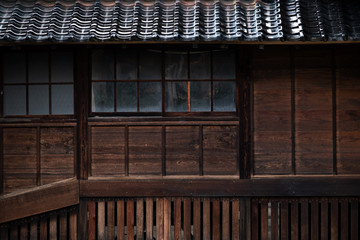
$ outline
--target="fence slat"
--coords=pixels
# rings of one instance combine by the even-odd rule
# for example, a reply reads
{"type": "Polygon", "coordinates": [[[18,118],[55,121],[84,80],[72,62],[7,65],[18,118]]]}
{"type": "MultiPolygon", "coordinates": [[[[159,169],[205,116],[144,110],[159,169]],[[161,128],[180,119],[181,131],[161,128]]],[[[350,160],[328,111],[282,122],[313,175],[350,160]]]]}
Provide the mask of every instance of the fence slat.
{"type": "Polygon", "coordinates": [[[288,201],[282,201],[281,204],[281,212],[280,216],[281,220],[281,226],[280,224],[281,231],[280,236],[282,240],[286,240],[289,239],[289,216],[288,212],[289,210],[288,201]]]}
{"type": "Polygon", "coordinates": [[[328,200],[326,199],[321,201],[321,208],[320,206],[321,215],[320,220],[321,218],[321,223],[320,238],[323,239],[328,239],[329,222],[328,207],[328,200]]]}
{"type": "Polygon", "coordinates": [[[57,239],[57,216],[52,216],[49,221],[49,232],[50,236],[49,237],[51,240],[56,239],[57,239]]]}
{"type": "Polygon", "coordinates": [[[18,240],[19,235],[18,230],[19,232],[18,226],[14,226],[10,228],[10,240],[18,240]]]}
{"type": "Polygon", "coordinates": [[[174,239],[176,240],[180,240],[181,238],[181,198],[177,197],[179,198],[175,198],[174,203],[174,239]]]}
{"type": "Polygon", "coordinates": [[[148,240],[152,240],[153,238],[153,199],[151,198],[147,198],[146,201],[146,239],[148,240]]]}
{"type": "Polygon", "coordinates": [[[230,209],[229,200],[228,198],[224,198],[223,200],[222,198],[222,239],[225,240],[229,240],[230,238],[230,209]]]}
{"type": "Polygon", "coordinates": [[[143,224],[144,220],[144,210],[143,208],[144,202],[142,198],[140,198],[136,200],[136,239],[138,240],[142,240],[143,238],[144,228],[143,224]]]}
{"type": "Polygon", "coordinates": [[[315,200],[311,202],[311,239],[317,240],[318,238],[319,240],[319,231],[320,227],[319,222],[319,204],[317,200],[315,200]]]}
{"type": "Polygon", "coordinates": [[[0,228],[0,239],[7,240],[8,240],[8,228],[0,228]]]}
{"type": "Polygon", "coordinates": [[[291,209],[290,207],[291,217],[291,240],[298,240],[299,238],[299,230],[298,232],[299,227],[299,223],[298,218],[299,214],[298,207],[299,205],[297,201],[293,201],[290,203],[291,209]]]}
{"type": "Polygon", "coordinates": [[[262,240],[268,240],[268,206],[267,202],[262,202],[261,205],[260,219],[261,237],[262,240]]]}
{"type": "Polygon", "coordinates": [[[114,201],[108,201],[107,204],[107,239],[113,240],[114,239],[115,231],[115,210],[114,201]]]}
{"type": "Polygon", "coordinates": [[[89,201],[88,204],[89,217],[88,228],[88,236],[89,240],[95,240],[96,232],[95,233],[96,229],[96,206],[95,202],[91,201],[89,201]]]}
{"type": "Polygon", "coordinates": [[[189,198],[185,198],[183,199],[184,209],[184,214],[183,212],[184,221],[183,219],[184,224],[183,229],[184,227],[184,240],[190,240],[191,238],[191,201],[189,198]]]}
{"type": "Polygon", "coordinates": [[[38,221],[34,221],[30,223],[30,240],[37,240],[38,238],[38,221]]]}
{"type": "Polygon", "coordinates": [[[61,213],[60,215],[59,222],[60,220],[59,228],[59,232],[60,240],[67,240],[67,214],[65,213],[61,213]]]}
{"type": "Polygon", "coordinates": [[[127,235],[127,239],[129,240],[133,240],[134,238],[134,202],[133,200],[129,200],[126,202],[127,208],[127,232],[126,230],[127,235]]]}
{"type": "Polygon", "coordinates": [[[117,203],[117,240],[124,240],[125,230],[125,213],[124,204],[124,200],[119,200],[115,203],[117,203]]]}
{"type": "Polygon", "coordinates": [[[218,199],[214,199],[212,202],[212,226],[211,224],[212,230],[212,240],[220,240],[220,236],[221,230],[220,232],[221,227],[220,220],[220,200],[218,199]]]}
{"type": "Polygon", "coordinates": [[[23,224],[22,226],[21,224],[20,231],[20,239],[23,240],[28,239],[28,226],[27,224],[23,224]]]}
{"type": "Polygon", "coordinates": [[[331,212],[330,226],[331,230],[330,229],[331,233],[330,239],[333,240],[338,240],[338,201],[336,200],[331,200],[330,204],[331,212]]]}
{"type": "Polygon", "coordinates": [[[271,239],[274,240],[278,240],[279,234],[278,230],[279,225],[278,220],[279,213],[278,212],[279,208],[277,207],[279,206],[278,202],[272,201],[271,204],[271,239]]]}
{"type": "Polygon", "coordinates": [[[239,220],[240,222],[239,215],[239,199],[233,199],[232,202],[232,237],[233,240],[238,240],[240,236],[239,231],[239,220]]]}
{"type": "Polygon", "coordinates": [[[201,238],[201,203],[200,198],[195,198],[193,201],[193,228],[194,240],[200,240],[201,238]]]}
{"type": "Polygon", "coordinates": [[[105,228],[105,202],[101,201],[98,202],[97,221],[97,236],[98,236],[97,240],[104,240],[106,239],[105,228]]]}
{"type": "Polygon", "coordinates": [[[164,240],[170,240],[171,238],[171,199],[169,198],[164,198],[164,240]]]}
{"type": "Polygon", "coordinates": [[[40,224],[40,240],[47,240],[48,238],[48,224],[47,219],[41,219],[40,224]]]}
{"type": "Polygon", "coordinates": [[[349,217],[348,210],[349,212],[349,208],[348,206],[349,202],[346,200],[342,200],[340,204],[341,221],[340,222],[340,239],[348,239],[348,229],[350,222],[348,221],[349,217]]]}
{"type": "Polygon", "coordinates": [[[310,238],[309,233],[309,207],[308,203],[309,204],[307,200],[302,200],[300,204],[301,208],[301,240],[307,240],[310,238]]]}
{"type": "Polygon", "coordinates": [[[77,240],[77,213],[75,212],[71,212],[69,215],[69,235],[70,235],[69,239],[72,240],[77,240]]]}
{"type": "Polygon", "coordinates": [[[203,201],[203,239],[211,239],[210,220],[211,219],[210,214],[210,199],[208,198],[204,198],[203,201]]]}
{"type": "Polygon", "coordinates": [[[358,230],[359,228],[359,212],[358,203],[359,203],[357,199],[351,201],[351,207],[350,211],[351,215],[350,217],[351,221],[350,230],[351,228],[351,240],[358,240],[359,238],[358,230]]]}
{"type": "Polygon", "coordinates": [[[163,240],[164,238],[164,203],[163,198],[157,198],[156,201],[156,239],[163,240]]]}

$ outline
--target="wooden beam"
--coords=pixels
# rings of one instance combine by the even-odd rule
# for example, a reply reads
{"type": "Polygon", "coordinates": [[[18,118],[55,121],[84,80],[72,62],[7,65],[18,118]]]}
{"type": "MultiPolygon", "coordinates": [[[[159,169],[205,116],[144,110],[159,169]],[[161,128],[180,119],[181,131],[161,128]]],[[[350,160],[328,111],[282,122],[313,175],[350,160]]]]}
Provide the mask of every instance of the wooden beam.
{"type": "Polygon", "coordinates": [[[79,185],[77,179],[70,179],[62,181],[37,187],[25,191],[21,191],[0,196],[0,223],[2,223],[43,213],[50,211],[75,205],[79,203],[79,185]]]}
{"type": "Polygon", "coordinates": [[[185,180],[181,179],[138,179],[128,180],[124,179],[112,180],[84,180],[80,181],[80,197],[155,197],[168,197],[166,196],[176,197],[180,196],[187,197],[197,196],[198,197],[220,197],[245,196],[249,197],[264,196],[290,196],[329,196],[360,196],[360,178],[350,177],[296,177],[292,178],[281,178],[273,179],[269,178],[255,179],[189,179],[185,180]]]}

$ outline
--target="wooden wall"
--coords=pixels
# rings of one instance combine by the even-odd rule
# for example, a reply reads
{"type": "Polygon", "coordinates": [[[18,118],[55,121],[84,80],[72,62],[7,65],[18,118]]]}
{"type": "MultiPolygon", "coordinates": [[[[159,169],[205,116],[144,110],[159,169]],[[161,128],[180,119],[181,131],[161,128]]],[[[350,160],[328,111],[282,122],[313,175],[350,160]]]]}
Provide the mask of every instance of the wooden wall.
{"type": "Polygon", "coordinates": [[[8,124],[2,127],[3,141],[3,175],[4,179],[3,186],[3,192],[6,193],[21,189],[24,189],[36,186],[54,182],[75,176],[75,128],[73,123],[66,126],[54,126],[46,124],[36,124],[28,125],[24,124],[19,126],[12,124],[8,124]]]}
{"type": "Polygon", "coordinates": [[[253,142],[253,175],[260,175],[281,175],[360,174],[360,91],[360,61],[356,57],[356,52],[360,52],[358,47],[353,48],[341,46],[286,46],[284,47],[267,47],[263,50],[255,50],[253,56],[253,129],[254,133],[253,142]]]}

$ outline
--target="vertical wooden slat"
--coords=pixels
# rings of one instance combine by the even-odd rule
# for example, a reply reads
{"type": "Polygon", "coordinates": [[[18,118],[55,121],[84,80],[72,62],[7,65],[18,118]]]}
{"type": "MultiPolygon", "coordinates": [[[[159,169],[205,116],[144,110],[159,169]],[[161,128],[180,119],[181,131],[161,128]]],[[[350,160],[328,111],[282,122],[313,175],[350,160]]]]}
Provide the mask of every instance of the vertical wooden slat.
{"type": "Polygon", "coordinates": [[[105,203],[104,201],[100,201],[96,204],[98,205],[97,212],[97,240],[104,240],[106,239],[105,226],[105,203]]]}
{"type": "Polygon", "coordinates": [[[72,240],[77,240],[77,212],[73,212],[69,213],[69,239],[72,240]]]}
{"type": "Polygon", "coordinates": [[[169,198],[164,198],[164,240],[170,240],[171,238],[171,199],[169,198]]]}
{"type": "Polygon", "coordinates": [[[330,204],[331,206],[331,211],[330,228],[331,235],[330,238],[332,240],[338,240],[339,233],[338,232],[339,229],[338,228],[339,225],[338,220],[338,200],[331,200],[330,204]]]}
{"type": "Polygon", "coordinates": [[[247,229],[246,225],[248,220],[247,219],[247,213],[248,215],[246,208],[247,208],[246,205],[247,200],[245,199],[239,199],[239,214],[240,212],[239,219],[239,235],[240,239],[246,239],[247,229]]]}
{"type": "Polygon", "coordinates": [[[107,239],[113,240],[114,239],[115,231],[115,205],[114,201],[108,201],[107,204],[107,239]]]}
{"type": "Polygon", "coordinates": [[[61,213],[59,219],[59,236],[60,240],[67,240],[67,214],[65,213],[61,213]]]}
{"type": "Polygon", "coordinates": [[[144,203],[142,198],[140,198],[136,200],[136,239],[138,240],[142,240],[143,238],[144,228],[143,224],[144,220],[144,212],[143,205],[144,203]]]}
{"type": "Polygon", "coordinates": [[[152,240],[153,238],[153,199],[151,198],[147,198],[146,201],[146,240],[152,240]]]}
{"type": "Polygon", "coordinates": [[[41,219],[40,224],[40,240],[47,240],[48,238],[48,224],[47,219],[41,219]]]}
{"type": "Polygon", "coordinates": [[[246,229],[246,240],[250,240],[251,238],[251,199],[249,198],[244,200],[245,202],[245,213],[246,229]]]}
{"type": "Polygon", "coordinates": [[[263,240],[268,240],[268,205],[266,201],[262,202],[261,203],[261,210],[260,216],[261,220],[260,220],[261,238],[263,240]]]}
{"type": "Polygon", "coordinates": [[[132,200],[128,200],[127,203],[127,239],[130,240],[130,239],[133,240],[134,238],[134,201],[132,200]]]}
{"type": "Polygon", "coordinates": [[[348,213],[349,209],[348,204],[349,204],[347,200],[346,199],[341,201],[340,206],[341,221],[340,222],[340,239],[348,239],[349,234],[348,230],[350,225],[349,219],[349,215],[348,213]]]}
{"type": "Polygon", "coordinates": [[[318,238],[319,240],[319,231],[320,227],[319,222],[319,203],[315,200],[311,202],[311,239],[317,240],[318,238]]]}
{"type": "Polygon", "coordinates": [[[183,199],[184,209],[184,215],[183,213],[184,221],[184,240],[190,240],[191,238],[191,201],[189,198],[185,198],[183,199]]]}
{"type": "Polygon", "coordinates": [[[299,230],[298,232],[299,226],[299,213],[298,209],[299,203],[296,201],[292,201],[291,204],[291,209],[290,207],[291,215],[291,219],[290,217],[291,225],[291,240],[298,240],[299,238],[299,230]]]}
{"type": "Polygon", "coordinates": [[[22,226],[21,224],[20,231],[20,239],[23,240],[28,239],[28,226],[27,224],[23,224],[22,226]]]}
{"type": "Polygon", "coordinates": [[[350,226],[351,240],[355,240],[359,239],[359,212],[358,203],[358,199],[356,199],[351,201],[350,218],[351,222],[350,226]]]}
{"type": "Polygon", "coordinates": [[[230,209],[229,200],[228,198],[224,198],[223,200],[222,198],[222,239],[225,240],[230,240],[230,209]]]}
{"type": "Polygon", "coordinates": [[[174,239],[176,240],[180,240],[181,238],[181,198],[177,197],[174,201],[174,239]]]}
{"type": "Polygon", "coordinates": [[[211,218],[210,213],[210,199],[208,198],[204,198],[203,201],[203,239],[211,239],[210,221],[211,218]]]}
{"type": "Polygon", "coordinates": [[[10,228],[10,240],[18,240],[19,235],[18,230],[19,232],[18,226],[14,226],[10,228]]]}
{"type": "Polygon", "coordinates": [[[194,240],[200,240],[201,238],[201,203],[200,198],[195,198],[193,201],[193,232],[194,240]]]}
{"type": "Polygon", "coordinates": [[[125,222],[125,215],[124,204],[124,200],[118,200],[117,203],[117,240],[124,240],[125,234],[125,228],[124,230],[125,222]]]}
{"type": "Polygon", "coordinates": [[[95,240],[96,232],[96,207],[95,202],[91,201],[89,201],[88,204],[89,217],[88,228],[88,239],[91,240],[95,240]]]}
{"type": "Polygon", "coordinates": [[[220,240],[221,227],[220,220],[220,200],[218,199],[214,199],[212,202],[212,240],[220,240]]]}
{"type": "Polygon", "coordinates": [[[302,200],[304,201],[301,201],[301,235],[301,240],[307,240],[310,238],[309,233],[309,210],[308,201],[306,200],[302,200]]]}
{"type": "Polygon", "coordinates": [[[8,228],[0,228],[0,239],[4,240],[8,240],[8,228]]]}
{"type": "Polygon", "coordinates": [[[82,199],[79,204],[79,208],[77,220],[78,225],[77,230],[77,238],[78,236],[79,240],[84,239],[90,239],[89,234],[89,222],[91,217],[90,210],[88,213],[88,206],[89,202],[88,200],[84,200],[82,199]]]}
{"type": "Polygon", "coordinates": [[[34,221],[30,223],[30,240],[37,240],[38,238],[38,222],[36,221],[34,221]]]}
{"type": "Polygon", "coordinates": [[[279,206],[278,202],[274,201],[272,201],[271,204],[271,239],[274,240],[278,240],[279,238],[279,224],[278,220],[279,214],[279,206]]]}
{"type": "Polygon", "coordinates": [[[235,240],[239,239],[240,236],[239,231],[239,199],[233,199],[232,202],[232,239],[235,240]]]}
{"type": "Polygon", "coordinates": [[[49,225],[49,238],[52,240],[56,240],[57,238],[57,216],[52,216],[51,218],[50,216],[49,225]]]}
{"type": "Polygon", "coordinates": [[[164,202],[162,198],[157,198],[156,201],[156,239],[163,240],[164,238],[164,202]]]}
{"type": "Polygon", "coordinates": [[[281,230],[280,234],[281,240],[285,240],[289,239],[289,224],[288,207],[288,203],[287,201],[283,201],[282,203],[281,201],[281,212],[280,216],[281,220],[281,227],[280,225],[281,230]]]}
{"type": "Polygon", "coordinates": [[[320,238],[323,239],[328,239],[329,223],[328,206],[328,201],[329,200],[325,199],[320,202],[321,203],[320,210],[321,213],[320,218],[321,219],[320,222],[321,226],[320,227],[320,238]]]}

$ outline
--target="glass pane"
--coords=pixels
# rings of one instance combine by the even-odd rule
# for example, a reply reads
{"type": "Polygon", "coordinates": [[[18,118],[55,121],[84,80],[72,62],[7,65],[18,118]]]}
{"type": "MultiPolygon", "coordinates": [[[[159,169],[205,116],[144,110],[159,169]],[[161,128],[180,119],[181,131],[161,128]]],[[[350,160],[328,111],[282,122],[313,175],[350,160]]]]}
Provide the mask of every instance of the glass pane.
{"type": "Polygon", "coordinates": [[[137,78],[137,54],[135,51],[125,50],[119,50],[117,54],[117,63],[116,67],[117,75],[117,80],[136,80],[137,78]]]}
{"type": "Polygon", "coordinates": [[[52,114],[73,114],[74,112],[74,101],[73,90],[73,86],[72,84],[68,84],[66,85],[52,85],[51,90],[51,100],[52,114]]]}
{"type": "Polygon", "coordinates": [[[34,86],[29,86],[29,114],[32,115],[45,115],[49,114],[49,86],[47,85],[32,85],[34,86]]]}
{"type": "Polygon", "coordinates": [[[187,56],[188,58],[187,52],[166,52],[165,57],[165,79],[168,80],[184,80],[188,79],[188,65],[187,56]]]}
{"type": "Polygon", "coordinates": [[[4,86],[4,115],[26,115],[26,87],[24,86],[4,86]]]}
{"type": "Polygon", "coordinates": [[[203,52],[201,53],[191,53],[190,56],[190,79],[209,79],[210,81],[211,75],[211,59],[210,52],[203,52]]]}
{"type": "Polygon", "coordinates": [[[29,68],[28,67],[29,81],[31,83],[44,83],[49,82],[49,67],[48,62],[49,64],[48,53],[46,52],[29,52],[28,56],[28,60],[29,68]]]}
{"type": "Polygon", "coordinates": [[[117,100],[116,98],[117,103],[117,107],[116,111],[119,112],[137,112],[137,83],[135,82],[120,82],[122,83],[117,83],[117,96],[116,94],[117,100]]]}
{"type": "Polygon", "coordinates": [[[102,50],[96,49],[98,50],[93,50],[92,55],[92,79],[95,80],[114,80],[114,58],[113,51],[109,50],[102,50]]]}
{"type": "Polygon", "coordinates": [[[101,82],[97,83],[93,83],[92,88],[92,111],[95,112],[114,112],[114,83],[110,82],[101,82]]]}
{"type": "Polygon", "coordinates": [[[74,73],[73,70],[73,53],[64,51],[60,52],[61,51],[55,51],[57,52],[52,52],[51,61],[51,82],[73,82],[74,73]]]}
{"type": "Polygon", "coordinates": [[[231,50],[224,50],[220,51],[214,51],[213,54],[213,78],[216,79],[235,79],[235,52],[231,50]]]}
{"type": "Polygon", "coordinates": [[[213,95],[214,99],[213,104],[213,110],[216,111],[236,111],[235,98],[235,86],[236,88],[235,82],[231,81],[232,82],[214,82],[213,89],[213,95]]]}
{"type": "Polygon", "coordinates": [[[211,111],[211,87],[210,82],[190,82],[190,88],[191,110],[192,112],[207,111],[211,111]]]}
{"type": "Polygon", "coordinates": [[[25,83],[26,81],[26,60],[25,53],[23,52],[11,52],[3,55],[3,77],[4,83],[25,83]]]}
{"type": "Polygon", "coordinates": [[[161,112],[162,108],[161,83],[162,82],[141,82],[139,86],[140,97],[139,101],[140,107],[140,112],[161,112]]]}
{"type": "Polygon", "coordinates": [[[188,110],[188,104],[187,97],[188,99],[187,90],[187,82],[167,82],[166,85],[166,93],[165,97],[166,99],[166,103],[165,108],[167,112],[187,112],[188,110]]]}
{"type": "Polygon", "coordinates": [[[162,73],[162,67],[161,69],[162,64],[161,57],[161,52],[159,51],[144,51],[146,52],[141,52],[140,57],[139,76],[140,80],[161,80],[162,76],[161,71],[162,73]]]}

